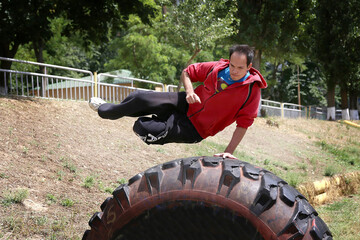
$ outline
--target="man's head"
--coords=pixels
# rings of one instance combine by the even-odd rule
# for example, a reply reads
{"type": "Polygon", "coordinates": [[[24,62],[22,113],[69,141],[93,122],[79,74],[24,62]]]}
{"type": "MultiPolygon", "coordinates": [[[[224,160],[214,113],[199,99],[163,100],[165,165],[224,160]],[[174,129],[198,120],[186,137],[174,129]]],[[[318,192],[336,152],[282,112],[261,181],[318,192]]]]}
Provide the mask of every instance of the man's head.
{"type": "Polygon", "coordinates": [[[247,71],[252,67],[252,62],[254,55],[254,53],[252,49],[247,45],[235,45],[230,48],[229,52],[230,57],[229,55],[230,64],[229,62],[230,74],[231,78],[235,81],[239,80],[246,75],[247,71]]]}

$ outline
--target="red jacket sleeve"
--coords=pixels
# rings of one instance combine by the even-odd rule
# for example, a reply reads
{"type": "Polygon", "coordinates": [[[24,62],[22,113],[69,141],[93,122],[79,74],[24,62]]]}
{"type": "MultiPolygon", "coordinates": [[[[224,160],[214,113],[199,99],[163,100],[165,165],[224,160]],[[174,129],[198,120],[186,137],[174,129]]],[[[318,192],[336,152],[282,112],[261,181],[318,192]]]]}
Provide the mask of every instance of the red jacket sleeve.
{"type": "Polygon", "coordinates": [[[185,69],[183,70],[186,71],[189,75],[189,76],[192,82],[203,82],[205,81],[207,76],[211,71],[217,62],[205,62],[201,63],[195,63],[190,65],[185,69]]]}

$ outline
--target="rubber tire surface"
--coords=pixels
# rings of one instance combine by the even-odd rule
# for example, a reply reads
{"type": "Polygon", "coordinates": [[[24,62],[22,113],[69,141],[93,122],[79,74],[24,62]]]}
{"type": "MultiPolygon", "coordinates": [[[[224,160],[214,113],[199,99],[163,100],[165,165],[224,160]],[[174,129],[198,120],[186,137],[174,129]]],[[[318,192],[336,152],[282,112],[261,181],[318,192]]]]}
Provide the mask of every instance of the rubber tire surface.
{"type": "Polygon", "coordinates": [[[153,167],[132,177],[127,184],[120,185],[113,193],[112,197],[107,198],[101,206],[102,212],[95,213],[89,222],[91,230],[86,230],[83,236],[83,240],[134,239],[189,239],[190,235],[197,239],[305,239],[328,240],[332,239],[331,232],[315,210],[308,202],[305,197],[283,180],[266,170],[242,161],[210,157],[193,157],[191,158],[179,159],[159,165],[153,167]],[[220,237],[205,237],[204,232],[209,232],[211,236],[217,236],[217,231],[220,237]],[[198,228],[197,234],[193,233],[186,236],[186,231],[193,231],[198,228]],[[213,219],[219,219],[219,223],[208,225],[213,219]],[[161,233],[172,232],[173,238],[161,233]],[[183,215],[182,210],[190,211],[183,215]],[[181,221],[181,217],[189,219],[181,221]],[[250,236],[245,236],[247,231],[250,236]]]}

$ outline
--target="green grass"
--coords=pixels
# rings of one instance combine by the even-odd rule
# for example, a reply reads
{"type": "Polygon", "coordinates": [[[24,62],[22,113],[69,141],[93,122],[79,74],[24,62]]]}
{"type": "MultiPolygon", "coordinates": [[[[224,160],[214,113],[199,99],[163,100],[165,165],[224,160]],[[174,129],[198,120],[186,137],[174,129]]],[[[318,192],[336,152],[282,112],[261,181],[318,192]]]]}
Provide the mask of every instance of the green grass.
{"type": "Polygon", "coordinates": [[[63,167],[67,169],[72,173],[76,173],[77,172],[77,168],[76,167],[71,161],[65,160],[64,164],[63,162],[63,167]]]}
{"type": "Polygon", "coordinates": [[[57,198],[53,195],[51,194],[47,194],[46,199],[48,204],[56,203],[57,202],[57,198]]]}
{"type": "Polygon", "coordinates": [[[72,207],[75,203],[72,199],[66,198],[61,201],[61,205],[65,207],[72,207]]]}
{"type": "Polygon", "coordinates": [[[325,141],[324,140],[316,142],[316,145],[319,146],[324,150],[330,153],[334,156],[335,156],[336,160],[346,163],[350,165],[354,165],[359,168],[360,164],[360,148],[354,144],[349,144],[342,148],[338,146],[329,144],[325,141]]]}
{"type": "Polygon", "coordinates": [[[4,206],[8,206],[15,203],[21,203],[27,198],[29,193],[27,189],[17,189],[17,190],[6,193],[2,201],[2,205],[4,206]]]}
{"type": "Polygon", "coordinates": [[[95,177],[93,176],[87,176],[85,179],[83,186],[84,187],[89,189],[95,185],[95,177]]]}
{"type": "Polygon", "coordinates": [[[328,205],[321,206],[316,209],[321,217],[326,223],[330,229],[333,235],[333,239],[350,240],[355,240],[360,239],[360,195],[358,194],[350,198],[345,198],[341,200],[328,205]]]}
{"type": "Polygon", "coordinates": [[[337,168],[333,165],[329,165],[327,166],[326,166],[324,174],[324,176],[331,177],[337,174],[338,172],[337,168]]]}

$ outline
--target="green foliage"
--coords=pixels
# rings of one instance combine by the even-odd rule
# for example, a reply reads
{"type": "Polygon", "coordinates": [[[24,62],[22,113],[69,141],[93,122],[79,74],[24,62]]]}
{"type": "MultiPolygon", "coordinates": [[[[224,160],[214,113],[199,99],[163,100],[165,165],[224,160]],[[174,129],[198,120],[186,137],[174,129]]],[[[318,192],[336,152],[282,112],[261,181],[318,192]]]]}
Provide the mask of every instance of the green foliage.
{"type": "MultiPolygon", "coordinates": [[[[158,9],[153,1],[149,0],[142,0],[128,1],[124,0],[116,1],[112,0],[100,1],[71,1],[67,0],[61,1],[48,1],[44,0],[40,1],[23,1],[11,2],[9,0],[0,2],[0,15],[3,16],[0,20],[0,35],[2,36],[0,42],[0,56],[9,57],[14,57],[20,45],[32,42],[37,60],[42,61],[42,51],[46,42],[52,37],[51,20],[60,16],[66,18],[68,24],[65,25],[65,29],[61,33],[67,36],[71,36],[75,33],[79,33],[84,40],[85,45],[91,42],[99,43],[108,41],[108,34],[111,30],[116,31],[121,28],[129,14],[138,14],[144,22],[149,22],[150,18],[155,16],[158,9]]],[[[6,63],[1,62],[2,68],[10,68],[11,63],[6,63]]]]}
{"type": "Polygon", "coordinates": [[[95,182],[95,177],[93,176],[87,176],[84,182],[83,186],[86,188],[90,188],[94,186],[95,182]]]}
{"type": "Polygon", "coordinates": [[[297,59],[296,44],[300,36],[304,30],[302,26],[307,18],[303,16],[308,13],[308,4],[303,1],[288,0],[258,1],[252,0],[250,1],[238,1],[237,17],[240,19],[240,24],[238,33],[235,37],[242,42],[247,43],[255,47],[259,51],[260,57],[262,52],[274,60],[270,61],[276,65],[282,62],[286,59],[293,62],[297,59]]]}
{"type": "Polygon", "coordinates": [[[235,33],[232,23],[236,21],[234,15],[237,5],[236,1],[228,0],[217,1],[201,0],[186,0],[176,6],[172,6],[165,18],[166,27],[173,41],[177,43],[186,46],[193,54],[204,49],[211,49],[214,47],[214,43],[218,40],[229,36],[235,33]]]}
{"type": "Polygon", "coordinates": [[[335,175],[336,173],[337,175],[337,168],[335,166],[331,165],[327,166],[325,169],[324,176],[331,177],[335,175]]]}
{"type": "MultiPolygon", "coordinates": [[[[318,60],[321,65],[327,80],[328,92],[328,106],[332,107],[335,106],[334,91],[336,85],[338,84],[343,88],[349,88],[350,85],[352,90],[355,82],[359,82],[359,78],[355,75],[358,71],[360,62],[360,53],[357,46],[360,45],[359,31],[360,19],[359,13],[360,9],[360,3],[356,0],[352,0],[339,2],[334,0],[327,1],[323,0],[318,0],[315,9],[316,17],[309,26],[312,38],[312,52],[314,57],[318,60]],[[342,74],[346,71],[346,75],[342,74]]],[[[344,107],[347,102],[343,102],[344,107]]]]}
{"type": "Polygon", "coordinates": [[[7,206],[8,206],[14,203],[21,203],[27,198],[29,193],[27,189],[18,189],[14,191],[11,191],[5,195],[2,201],[2,205],[7,206]]]}
{"type": "Polygon", "coordinates": [[[52,194],[47,194],[46,197],[46,199],[49,204],[54,203],[58,202],[57,201],[57,198],[52,194]]]}
{"type": "Polygon", "coordinates": [[[351,240],[360,239],[360,227],[359,223],[360,215],[360,202],[359,193],[349,198],[344,198],[331,204],[327,205],[320,206],[316,209],[318,212],[320,217],[326,222],[332,233],[334,239],[351,240]]]}
{"type": "Polygon", "coordinates": [[[126,179],[122,178],[120,179],[118,179],[117,182],[119,184],[126,184],[128,181],[126,179]]]}
{"type": "Polygon", "coordinates": [[[345,146],[347,147],[342,148],[338,146],[329,144],[327,143],[323,140],[316,143],[319,146],[323,149],[334,155],[337,159],[338,160],[357,167],[360,167],[360,150],[357,146],[349,145],[345,146]]]}
{"type": "Polygon", "coordinates": [[[61,205],[65,207],[72,207],[75,203],[72,199],[66,198],[61,201],[61,205]]]}
{"type": "Polygon", "coordinates": [[[326,106],[326,90],[327,92],[326,80],[319,68],[318,64],[316,64],[308,59],[302,64],[303,68],[299,67],[299,76],[298,73],[298,65],[287,61],[277,67],[277,70],[273,70],[276,66],[269,64],[264,74],[266,79],[268,79],[269,87],[262,92],[265,99],[267,97],[277,101],[284,102],[298,103],[298,84],[300,84],[300,90],[301,104],[306,106],[311,105],[322,106],[326,106]],[[275,72],[275,76],[272,76],[275,72]]]}

